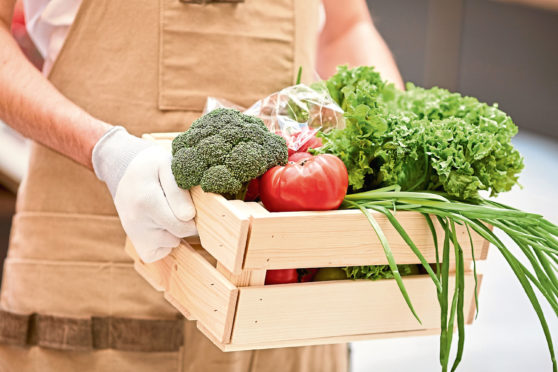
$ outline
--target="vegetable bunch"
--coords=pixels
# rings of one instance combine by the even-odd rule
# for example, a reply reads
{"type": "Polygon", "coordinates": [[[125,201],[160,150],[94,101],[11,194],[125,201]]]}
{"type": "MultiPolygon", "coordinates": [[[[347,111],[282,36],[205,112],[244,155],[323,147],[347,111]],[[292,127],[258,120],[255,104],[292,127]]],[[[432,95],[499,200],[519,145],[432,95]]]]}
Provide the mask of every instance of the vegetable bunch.
{"type": "Polygon", "coordinates": [[[353,192],[363,191],[396,184],[406,191],[421,190],[443,191],[453,196],[465,199],[476,196],[479,190],[488,190],[493,195],[510,190],[523,167],[523,161],[518,151],[512,147],[510,140],[517,132],[517,128],[508,115],[498,109],[496,105],[490,106],[470,97],[466,97],[437,88],[427,90],[408,84],[407,91],[399,91],[391,85],[386,85],[372,67],[361,67],[351,70],[341,67],[336,75],[325,83],[331,95],[346,112],[346,129],[336,130],[324,135],[324,144],[317,152],[336,154],[345,162],[349,173],[349,183],[353,192]]]}
{"type": "MultiPolygon", "coordinates": [[[[457,369],[463,354],[465,333],[464,322],[464,262],[463,251],[456,237],[456,225],[464,225],[469,231],[474,231],[494,245],[507,261],[526,293],[540,321],[547,343],[555,372],[557,367],[552,336],[535,291],[539,291],[558,317],[558,227],[536,214],[526,213],[481,197],[479,191],[489,191],[492,196],[511,189],[516,183],[523,166],[522,158],[509,141],[518,131],[511,119],[495,105],[490,106],[475,99],[437,88],[423,89],[408,83],[406,91],[400,91],[385,83],[372,67],[347,68],[341,66],[336,75],[316,88],[327,89],[345,111],[346,128],[323,135],[324,145],[314,152],[334,154],[342,159],[348,169],[350,191],[341,207],[360,209],[366,216],[381,242],[392,273],[409,308],[418,319],[385,235],[374,217],[374,212],[384,214],[415,254],[435,284],[441,311],[440,361],[443,371],[448,371],[454,324],[458,329],[457,353],[451,371],[457,369]],[[395,210],[417,211],[423,214],[431,230],[438,254],[435,270],[426,261],[412,239],[395,218],[395,210]],[[521,263],[492,231],[490,226],[500,229],[516,243],[529,262],[529,267],[521,263]],[[456,258],[454,295],[449,294],[449,262],[451,254],[456,258]],[[438,243],[434,220],[441,224],[445,239],[438,243]]],[[[473,248],[474,272],[476,281],[476,267],[473,248]]]]}

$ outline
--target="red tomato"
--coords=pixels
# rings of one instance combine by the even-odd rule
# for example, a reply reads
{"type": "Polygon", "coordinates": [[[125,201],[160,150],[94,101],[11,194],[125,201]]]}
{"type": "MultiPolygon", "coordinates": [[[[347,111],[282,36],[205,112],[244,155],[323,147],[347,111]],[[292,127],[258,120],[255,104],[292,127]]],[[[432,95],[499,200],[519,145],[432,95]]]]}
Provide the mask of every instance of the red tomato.
{"type": "Polygon", "coordinates": [[[294,283],[298,283],[298,274],[297,269],[281,269],[277,270],[267,270],[266,274],[265,283],[267,285],[275,284],[294,283]]]}
{"type": "Polygon", "coordinates": [[[276,131],[275,133],[285,138],[287,142],[288,150],[288,155],[290,156],[293,154],[300,152],[306,152],[312,148],[317,148],[322,147],[323,143],[321,138],[316,137],[316,130],[307,130],[294,133],[290,136],[284,136],[281,131],[276,131]],[[305,141],[302,145],[299,143],[305,141]],[[294,148],[299,148],[295,151],[294,148]]]}
{"type": "Polygon", "coordinates": [[[312,148],[318,148],[322,146],[323,144],[322,139],[317,137],[314,135],[298,149],[298,152],[305,152],[312,148]]]}
{"type": "Polygon", "coordinates": [[[288,160],[293,162],[297,163],[303,160],[311,158],[313,155],[307,152],[296,152],[294,153],[288,157],[288,160]]]}
{"type": "Polygon", "coordinates": [[[348,188],[348,174],[344,163],[334,155],[324,154],[313,156],[299,163],[289,163],[284,166],[277,166],[270,169],[260,179],[260,197],[266,209],[273,212],[285,211],[326,210],[337,209],[342,202],[348,188]]]}
{"type": "Polygon", "coordinates": [[[251,180],[248,186],[247,191],[245,195],[244,201],[255,201],[259,196],[260,181],[258,177],[255,179],[251,180]]]}

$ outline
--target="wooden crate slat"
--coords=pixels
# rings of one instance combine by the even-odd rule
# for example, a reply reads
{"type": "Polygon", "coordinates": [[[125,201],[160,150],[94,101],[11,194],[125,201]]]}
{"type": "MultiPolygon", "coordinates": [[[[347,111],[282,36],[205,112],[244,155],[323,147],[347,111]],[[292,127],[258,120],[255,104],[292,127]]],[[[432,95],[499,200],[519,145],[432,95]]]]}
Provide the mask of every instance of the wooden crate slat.
{"type": "MultiPolygon", "coordinates": [[[[415,309],[422,321],[421,326],[408,309],[394,280],[317,282],[281,285],[246,287],[240,288],[234,327],[231,344],[249,344],[293,340],[303,338],[320,338],[335,335],[352,335],[435,328],[439,328],[440,314],[435,287],[430,277],[422,275],[404,278],[404,282],[415,309]]],[[[466,298],[472,298],[474,280],[472,273],[466,273],[466,298]]],[[[450,287],[450,294],[454,290],[450,287]]]]}
{"type": "Polygon", "coordinates": [[[225,352],[229,352],[266,349],[275,348],[296,347],[330,344],[346,343],[359,341],[379,339],[426,336],[429,335],[435,335],[440,333],[440,329],[425,329],[390,332],[340,336],[305,339],[295,339],[284,341],[262,342],[247,344],[226,344],[220,343],[198,322],[198,328],[203,333],[221,350],[225,352]]]}
{"type": "Polygon", "coordinates": [[[244,270],[239,274],[233,274],[226,268],[218,262],[216,267],[218,271],[222,273],[231,283],[238,287],[242,287],[256,285],[264,285],[265,281],[266,274],[266,270],[244,270]]]}
{"type": "Polygon", "coordinates": [[[222,342],[226,343],[230,338],[238,293],[238,289],[233,285],[198,253],[194,249],[183,243],[178,249],[174,249],[171,254],[175,259],[174,271],[169,284],[168,293],[174,300],[178,302],[197,320],[204,323],[209,330],[222,342]]]}
{"type": "Polygon", "coordinates": [[[234,273],[240,273],[242,266],[250,222],[249,215],[245,213],[237,208],[232,208],[232,204],[220,195],[204,192],[198,185],[190,190],[196,209],[196,223],[202,246],[230,271],[234,273]]]}
{"type": "Polygon", "coordinates": [[[126,239],[125,248],[126,253],[134,260],[134,269],[153,287],[159,291],[163,291],[167,289],[170,276],[171,276],[171,270],[174,260],[173,258],[168,256],[163,259],[152,264],[147,264],[141,261],[129,239],[126,239]]]}
{"type": "MultiPolygon", "coordinates": [[[[248,269],[267,269],[371,265],[388,264],[376,233],[360,210],[339,210],[322,212],[286,212],[252,216],[250,234],[243,268],[248,269]]],[[[435,250],[431,233],[423,216],[415,212],[396,212],[396,217],[425,257],[428,262],[435,263],[435,250]]],[[[385,216],[379,213],[372,212],[388,239],[397,264],[412,264],[420,262],[385,216]]],[[[481,260],[486,258],[487,242],[472,230],[473,243],[475,247],[476,259],[481,260]]],[[[464,250],[465,258],[471,257],[470,241],[466,228],[462,226],[457,226],[458,239],[464,250]]],[[[443,241],[443,231],[438,222],[434,221],[438,234],[439,243],[443,241]]]]}
{"type": "Polygon", "coordinates": [[[126,251],[134,259],[136,270],[156,289],[164,291],[166,299],[189,319],[202,322],[219,342],[227,343],[230,339],[238,294],[238,289],[211,265],[205,257],[184,241],[165,258],[153,263],[144,263],[137,255],[129,239],[126,244],[126,251]]]}

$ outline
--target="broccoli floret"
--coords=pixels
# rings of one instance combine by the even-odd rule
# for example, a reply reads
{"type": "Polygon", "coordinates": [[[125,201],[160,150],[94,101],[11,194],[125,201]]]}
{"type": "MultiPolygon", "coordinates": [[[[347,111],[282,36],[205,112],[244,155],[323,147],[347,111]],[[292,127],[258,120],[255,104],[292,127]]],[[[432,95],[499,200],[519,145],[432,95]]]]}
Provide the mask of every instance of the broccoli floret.
{"type": "Polygon", "coordinates": [[[252,142],[241,142],[230,152],[226,159],[224,164],[239,181],[243,183],[258,177],[268,169],[267,165],[268,165],[264,152],[264,148],[259,144],[252,142]]]}
{"type": "Polygon", "coordinates": [[[210,136],[216,133],[218,131],[214,128],[201,128],[197,127],[199,128],[194,128],[183,133],[175,138],[172,143],[172,148],[173,152],[175,152],[182,148],[186,148],[193,147],[198,143],[205,138],[210,136]]]}
{"type": "Polygon", "coordinates": [[[262,129],[266,131],[268,130],[263,121],[259,118],[254,116],[246,115],[245,116],[245,120],[250,123],[254,124],[258,126],[262,129]]]}
{"type": "Polygon", "coordinates": [[[268,169],[276,165],[283,165],[287,163],[288,153],[286,143],[283,138],[270,132],[261,119],[243,114],[237,110],[229,109],[216,109],[195,121],[189,130],[181,134],[174,139],[172,144],[173,156],[172,170],[178,185],[187,189],[199,184],[204,191],[220,193],[229,196],[234,195],[240,198],[249,181],[260,176],[268,169]]]}
{"type": "Polygon", "coordinates": [[[201,180],[200,184],[203,190],[207,192],[212,192],[222,194],[235,194],[239,192],[242,187],[242,183],[234,177],[230,170],[225,165],[217,165],[206,170],[201,180]]]}
{"type": "Polygon", "coordinates": [[[214,165],[223,164],[227,156],[231,151],[233,147],[230,143],[225,140],[221,135],[217,134],[205,138],[199,142],[199,145],[195,147],[200,158],[204,161],[209,165],[214,165]]]}
{"type": "Polygon", "coordinates": [[[188,147],[185,142],[186,137],[185,135],[186,131],[173,139],[172,144],[172,155],[174,156],[180,149],[188,147]]]}
{"type": "Polygon", "coordinates": [[[288,155],[288,151],[285,138],[278,135],[272,134],[271,136],[267,136],[265,146],[270,149],[270,151],[266,151],[265,154],[267,161],[268,169],[276,165],[284,165],[287,163],[288,155]]]}
{"type": "Polygon", "coordinates": [[[229,109],[222,108],[218,108],[202,116],[193,122],[189,129],[194,129],[199,127],[202,128],[212,128],[218,126],[218,121],[225,122],[231,120],[228,118],[236,116],[232,113],[231,113],[229,109]]]}
{"type": "Polygon", "coordinates": [[[172,171],[178,186],[185,189],[188,189],[199,184],[207,168],[207,164],[203,160],[197,153],[196,149],[192,148],[180,148],[174,155],[171,164],[172,171]]]}

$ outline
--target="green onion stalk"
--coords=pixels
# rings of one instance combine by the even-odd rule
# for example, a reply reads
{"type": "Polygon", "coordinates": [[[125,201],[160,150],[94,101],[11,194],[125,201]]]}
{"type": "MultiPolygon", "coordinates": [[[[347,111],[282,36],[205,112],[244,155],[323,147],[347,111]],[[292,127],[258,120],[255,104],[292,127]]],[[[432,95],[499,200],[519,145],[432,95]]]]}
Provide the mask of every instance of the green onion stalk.
{"type": "Polygon", "coordinates": [[[479,197],[463,201],[439,192],[412,192],[402,191],[398,185],[364,192],[346,195],[342,208],[361,210],[367,218],[381,243],[394,278],[412,314],[420,321],[405,287],[386,237],[372,212],[377,212],[386,216],[390,222],[417,257],[435,285],[441,312],[440,361],[443,372],[449,371],[450,353],[455,325],[457,322],[457,351],[450,370],[455,372],[462,358],[465,338],[464,296],[465,284],[465,273],[463,251],[457,238],[456,225],[465,226],[468,232],[471,247],[475,285],[475,300],[477,312],[478,308],[476,264],[471,230],[475,232],[495,246],[505,259],[522,286],[537,315],[547,342],[554,372],[558,372],[552,337],[549,326],[535,292],[535,287],[550,305],[556,316],[558,315],[558,227],[539,215],[521,211],[499,203],[479,197]],[[394,211],[417,211],[423,215],[432,234],[436,252],[435,272],[410,237],[395,217],[394,211]],[[519,261],[493,232],[490,226],[499,229],[510,237],[517,245],[528,260],[530,267],[526,266],[519,261]],[[455,282],[453,293],[449,294],[449,261],[452,248],[455,259],[455,282]],[[433,220],[437,220],[444,232],[444,241],[439,243],[433,220]],[[441,249],[441,262],[439,255],[441,249]]]}

